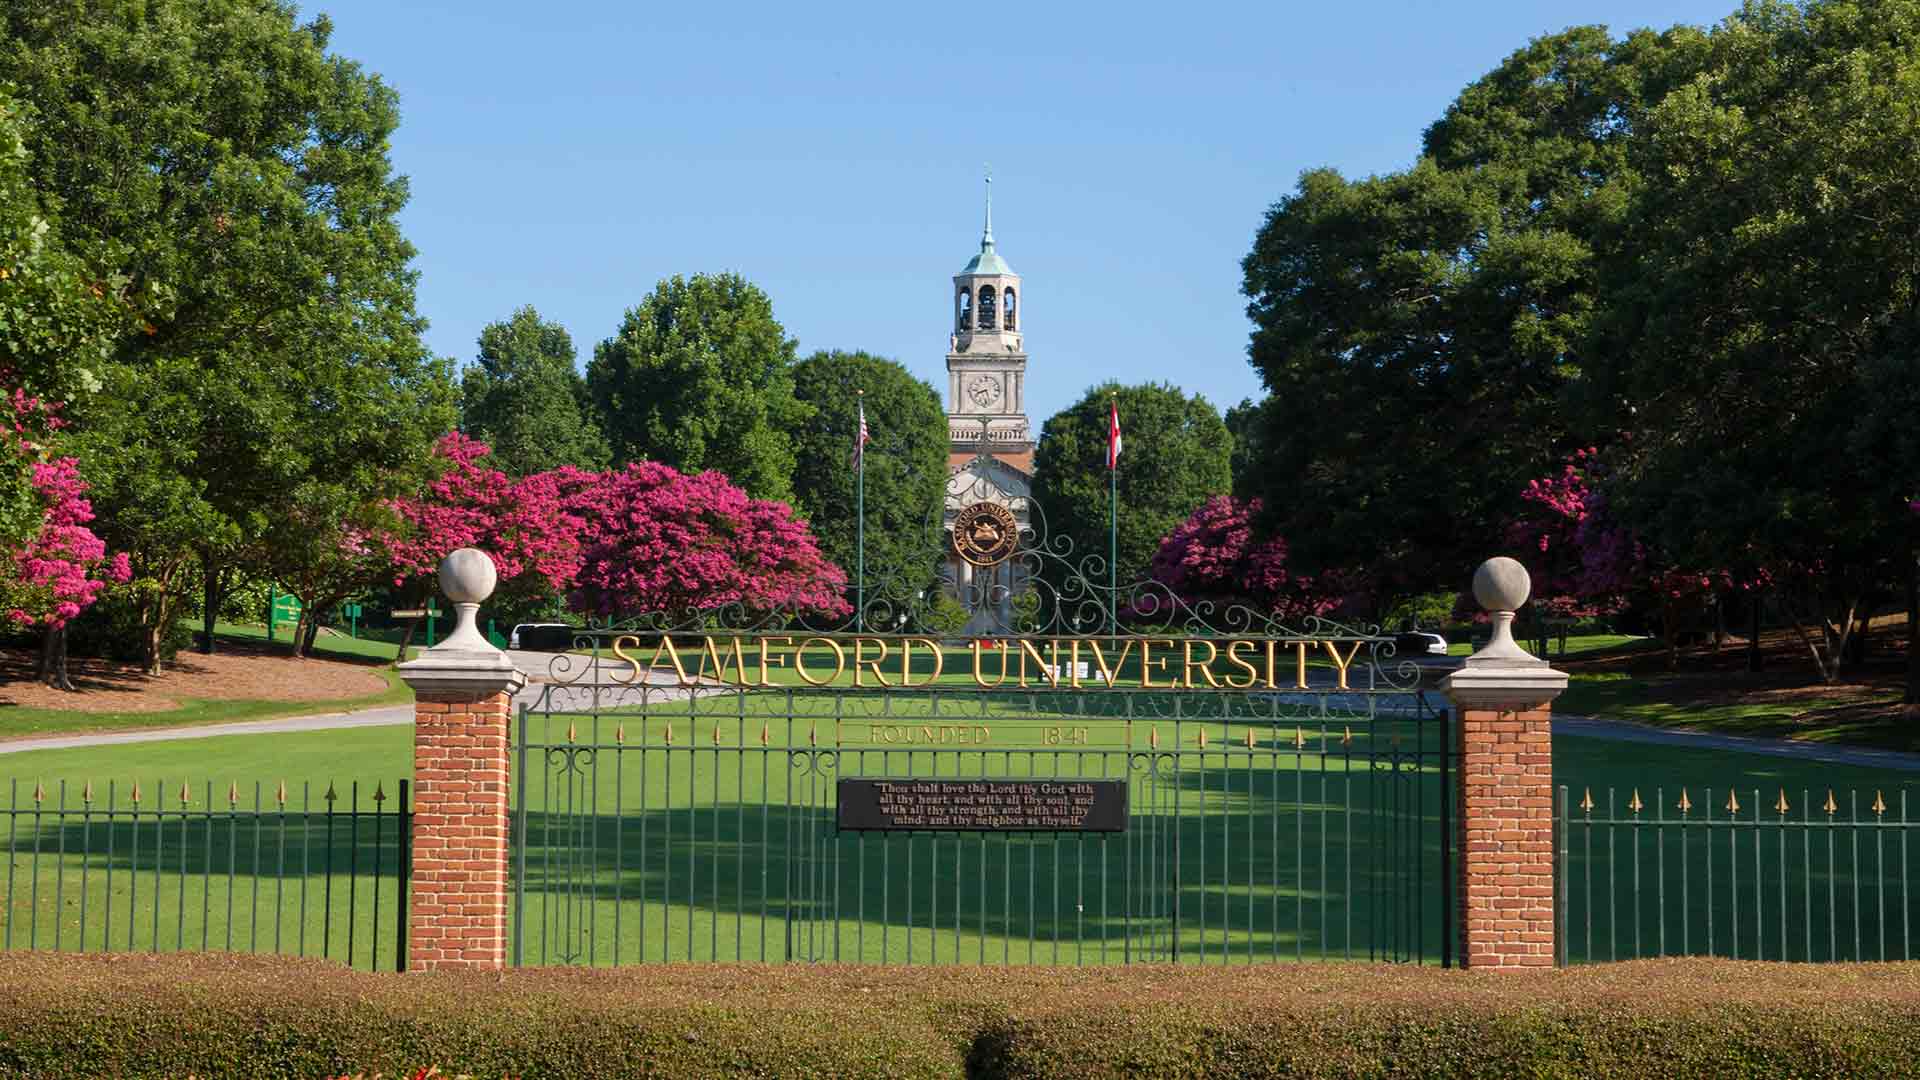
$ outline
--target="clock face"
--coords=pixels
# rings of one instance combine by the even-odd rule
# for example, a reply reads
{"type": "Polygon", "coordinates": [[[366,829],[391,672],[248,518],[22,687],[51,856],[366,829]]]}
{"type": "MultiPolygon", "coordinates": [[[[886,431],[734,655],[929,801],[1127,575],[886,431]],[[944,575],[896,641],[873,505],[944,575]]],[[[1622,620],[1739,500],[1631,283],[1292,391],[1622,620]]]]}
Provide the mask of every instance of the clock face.
{"type": "Polygon", "coordinates": [[[975,407],[986,408],[991,407],[999,402],[1002,393],[1000,381],[991,375],[982,374],[975,377],[968,383],[967,392],[975,407]]]}

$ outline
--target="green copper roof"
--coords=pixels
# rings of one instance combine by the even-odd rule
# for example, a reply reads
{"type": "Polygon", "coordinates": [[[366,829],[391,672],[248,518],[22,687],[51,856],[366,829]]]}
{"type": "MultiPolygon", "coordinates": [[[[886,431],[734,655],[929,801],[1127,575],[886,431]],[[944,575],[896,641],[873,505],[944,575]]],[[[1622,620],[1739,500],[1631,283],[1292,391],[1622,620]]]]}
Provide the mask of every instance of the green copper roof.
{"type": "Polygon", "coordinates": [[[989,239],[983,242],[981,251],[969,261],[963,271],[964,275],[1010,275],[1014,273],[1006,262],[994,250],[992,241],[989,239]]]}

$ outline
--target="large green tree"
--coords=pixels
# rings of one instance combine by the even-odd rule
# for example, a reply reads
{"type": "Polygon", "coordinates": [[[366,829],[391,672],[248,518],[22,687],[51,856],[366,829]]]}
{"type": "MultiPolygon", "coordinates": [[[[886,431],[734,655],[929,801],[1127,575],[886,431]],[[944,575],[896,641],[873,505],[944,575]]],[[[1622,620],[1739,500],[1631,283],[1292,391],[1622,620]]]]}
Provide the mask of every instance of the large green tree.
{"type": "Polygon", "coordinates": [[[1325,168],[1305,173],[1296,191],[1272,206],[1242,267],[1254,330],[1249,355],[1271,395],[1258,413],[1260,459],[1242,470],[1244,493],[1260,496],[1301,569],[1362,568],[1387,588],[1416,591],[1457,584],[1473,565],[1495,551],[1527,478],[1542,474],[1571,438],[1566,407],[1589,360],[1586,350],[1596,307],[1596,252],[1611,244],[1639,179],[1626,145],[1647,102],[1696,66],[1701,32],[1637,33],[1622,42],[1591,26],[1535,40],[1465,90],[1426,134],[1421,159],[1405,171],[1351,181],[1325,168]]]}
{"type": "Polygon", "coordinates": [[[406,469],[425,465],[427,445],[454,420],[446,367],[421,347],[410,247],[395,220],[408,192],[386,157],[399,112],[393,91],[352,61],[327,51],[331,27],[324,17],[300,24],[292,5],[268,0],[30,0],[0,7],[0,80],[14,85],[36,119],[25,141],[32,177],[68,245],[99,254],[126,294],[146,301],[147,323],[115,340],[101,369],[102,390],[74,408],[75,435],[103,536],[134,559],[140,618],[151,647],[174,622],[192,558],[213,572],[260,551],[260,538],[294,509],[354,508],[406,484],[406,469]],[[312,501],[316,487],[349,489],[312,501]]]}
{"type": "Polygon", "coordinates": [[[945,413],[937,391],[893,360],[864,352],[819,351],[800,361],[794,372],[796,397],[815,412],[795,433],[794,498],[828,558],[846,570],[851,583],[856,573],[856,491],[851,452],[863,402],[871,441],[865,454],[866,572],[869,599],[901,600],[934,580],[942,553],[939,542],[947,474],[948,437],[945,413]]]}
{"type": "Polygon", "coordinates": [[[793,374],[796,344],[775,319],[769,296],[738,274],[726,273],[664,280],[637,306],[628,310],[617,333],[597,346],[586,377],[617,464],[646,458],[688,472],[719,470],[756,498],[791,501],[795,458],[792,433],[806,422],[812,409],[794,397],[793,374]]]}
{"type": "Polygon", "coordinates": [[[1833,679],[1863,612],[1912,588],[1920,450],[1912,436],[1920,366],[1920,5],[1912,0],[1835,0],[1799,4],[1751,2],[1708,35],[1703,69],[1646,111],[1637,125],[1632,157],[1644,181],[1605,273],[1610,305],[1599,336],[1615,361],[1597,373],[1602,395],[1629,405],[1630,453],[1622,453],[1615,510],[1663,550],[1690,565],[1770,568],[1782,608],[1793,618],[1823,674],[1833,679]]]}
{"type": "MultiPolygon", "coordinates": [[[[41,507],[29,481],[30,464],[52,455],[58,411],[74,398],[98,388],[100,373],[115,340],[133,325],[132,299],[122,294],[126,283],[106,269],[100,251],[73,251],[52,217],[48,199],[33,185],[28,145],[31,124],[22,105],[9,94],[0,91],[0,395],[8,399],[0,444],[0,550],[16,551],[41,525],[41,507]]],[[[0,579],[0,601],[5,601],[8,583],[0,579]]]]}
{"type": "Polygon", "coordinates": [[[488,324],[479,335],[477,360],[463,372],[461,429],[491,446],[494,463],[510,476],[518,477],[568,464],[594,470],[606,467],[610,451],[593,417],[585,381],[577,369],[574,344],[563,326],[543,320],[532,306],[517,309],[509,320],[488,324]]]}
{"type": "MultiPolygon", "coordinates": [[[[1124,437],[1118,472],[1117,566],[1120,588],[1147,580],[1150,561],[1161,540],[1210,497],[1231,490],[1232,439],[1218,411],[1202,395],[1188,395],[1172,384],[1121,385],[1110,381],[1091,388],[1080,401],[1045,421],[1035,456],[1034,496],[1045,516],[1045,543],[1070,542],[1066,558],[1075,573],[1085,573],[1096,564],[1104,567],[1109,554],[1109,474],[1107,462],[1110,403],[1117,403],[1124,437]]],[[[1090,575],[1095,586],[1104,584],[1104,571],[1090,575]]]]}

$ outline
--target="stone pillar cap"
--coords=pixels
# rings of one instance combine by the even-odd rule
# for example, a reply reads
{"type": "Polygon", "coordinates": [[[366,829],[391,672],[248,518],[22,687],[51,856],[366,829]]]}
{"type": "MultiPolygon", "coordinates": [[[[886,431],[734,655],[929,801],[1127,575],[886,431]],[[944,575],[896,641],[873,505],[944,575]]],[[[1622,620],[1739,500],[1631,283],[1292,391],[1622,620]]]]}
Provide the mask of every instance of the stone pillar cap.
{"type": "Polygon", "coordinates": [[[1528,600],[1531,590],[1530,574],[1519,561],[1502,555],[1485,561],[1472,578],[1475,597],[1492,616],[1493,632],[1488,644],[1467,658],[1461,667],[1444,678],[1442,687],[1458,706],[1536,707],[1550,703],[1567,686],[1568,676],[1526,651],[1511,635],[1516,609],[1528,600]]]}
{"type": "Polygon", "coordinates": [[[443,592],[455,605],[457,624],[447,638],[414,660],[397,666],[402,680],[416,692],[484,697],[501,692],[514,693],[526,683],[526,676],[516,668],[506,653],[493,646],[477,629],[477,608],[494,593],[498,575],[492,557],[477,548],[460,548],[448,554],[440,564],[437,577],[443,592]]]}

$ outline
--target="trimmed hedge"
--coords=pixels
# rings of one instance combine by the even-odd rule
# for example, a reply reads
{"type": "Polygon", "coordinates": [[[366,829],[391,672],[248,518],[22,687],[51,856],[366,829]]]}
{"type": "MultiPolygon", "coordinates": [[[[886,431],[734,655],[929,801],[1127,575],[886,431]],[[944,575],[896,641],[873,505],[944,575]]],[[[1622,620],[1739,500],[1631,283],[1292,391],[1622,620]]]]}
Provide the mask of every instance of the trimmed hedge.
{"type": "Polygon", "coordinates": [[[1009,1077],[1180,1076],[1205,1077],[1852,1077],[1912,1075],[1920,1058],[1920,964],[1811,967],[1701,960],[1648,961],[1524,975],[1331,965],[1220,970],[642,966],[613,971],[531,970],[503,974],[363,974],[318,961],[204,955],[66,956],[0,955],[0,1077],[407,1076],[426,1066],[481,1077],[768,1076],[1009,1077]]]}

